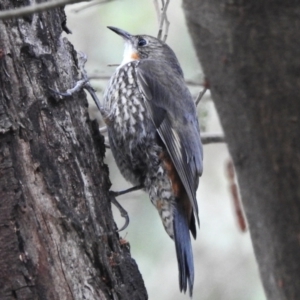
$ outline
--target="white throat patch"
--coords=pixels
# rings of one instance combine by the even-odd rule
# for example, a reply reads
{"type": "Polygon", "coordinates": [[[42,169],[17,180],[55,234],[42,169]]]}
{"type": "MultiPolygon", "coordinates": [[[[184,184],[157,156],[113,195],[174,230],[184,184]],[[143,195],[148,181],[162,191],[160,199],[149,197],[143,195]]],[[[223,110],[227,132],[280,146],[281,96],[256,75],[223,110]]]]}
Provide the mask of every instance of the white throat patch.
{"type": "Polygon", "coordinates": [[[134,58],[136,51],[137,53],[136,49],[134,49],[131,43],[127,41],[125,41],[123,57],[123,59],[119,67],[117,68],[120,68],[126,64],[132,61],[137,60],[137,58],[134,58]]]}

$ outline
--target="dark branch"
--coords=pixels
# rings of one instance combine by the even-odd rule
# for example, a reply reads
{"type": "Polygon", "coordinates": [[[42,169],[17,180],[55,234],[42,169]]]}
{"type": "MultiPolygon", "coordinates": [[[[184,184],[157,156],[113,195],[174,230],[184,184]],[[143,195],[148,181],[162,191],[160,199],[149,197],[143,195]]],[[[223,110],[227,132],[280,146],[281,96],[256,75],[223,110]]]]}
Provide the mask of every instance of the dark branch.
{"type": "Polygon", "coordinates": [[[208,133],[204,132],[206,133],[201,133],[201,140],[204,145],[206,144],[217,143],[224,143],[226,142],[225,137],[222,133],[208,133]]]}
{"type": "Polygon", "coordinates": [[[4,20],[7,19],[11,18],[20,17],[43,11],[71,4],[90,1],[91,0],[84,0],[86,1],[80,0],[53,0],[53,1],[36,4],[28,6],[10,10],[5,10],[0,12],[0,19],[4,20]]]}

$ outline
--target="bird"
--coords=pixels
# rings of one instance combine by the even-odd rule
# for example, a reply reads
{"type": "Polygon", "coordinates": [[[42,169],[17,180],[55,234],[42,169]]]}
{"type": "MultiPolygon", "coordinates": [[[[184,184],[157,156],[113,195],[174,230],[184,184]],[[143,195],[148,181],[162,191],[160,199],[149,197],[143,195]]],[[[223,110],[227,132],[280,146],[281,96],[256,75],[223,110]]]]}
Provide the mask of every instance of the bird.
{"type": "Polygon", "coordinates": [[[203,151],[200,136],[200,132],[194,100],[186,85],[182,69],[174,52],[166,43],[150,35],[132,35],[124,30],[114,27],[107,27],[124,39],[124,51],[122,63],[117,67],[108,84],[104,93],[103,102],[104,120],[107,126],[110,147],[117,165],[124,178],[135,186],[142,186],[160,215],[165,231],[174,240],[179,272],[179,291],[186,293],[188,288],[190,297],[193,295],[194,277],[194,264],[190,233],[196,240],[196,222],[200,225],[196,192],[203,169],[203,151]]]}

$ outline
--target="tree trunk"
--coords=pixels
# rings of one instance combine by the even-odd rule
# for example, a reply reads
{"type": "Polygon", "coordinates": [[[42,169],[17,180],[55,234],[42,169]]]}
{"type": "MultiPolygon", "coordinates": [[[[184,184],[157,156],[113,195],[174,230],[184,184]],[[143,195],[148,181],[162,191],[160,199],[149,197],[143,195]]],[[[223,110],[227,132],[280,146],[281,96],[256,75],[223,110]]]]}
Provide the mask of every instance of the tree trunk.
{"type": "Polygon", "coordinates": [[[300,83],[300,13],[298,1],[261,0],[257,1],[183,0],[188,25],[200,60],[225,132],[230,152],[234,161],[254,248],[266,294],[269,299],[299,299],[300,291],[300,121],[300,101],[299,97],[300,83]]]}
{"type": "MultiPolygon", "coordinates": [[[[108,178],[108,168],[103,162],[105,150],[103,137],[99,133],[97,124],[90,121],[87,111],[87,100],[83,92],[66,99],[58,99],[48,88],[64,91],[73,86],[80,76],[77,64],[76,52],[71,44],[62,35],[66,19],[63,9],[55,9],[27,17],[0,22],[0,277],[0,299],[128,299],[148,299],[142,278],[135,262],[130,255],[128,242],[119,239],[113,219],[109,199],[110,182],[108,178]]],[[[2,0],[0,6],[1,10],[13,8],[21,4],[19,0],[2,0]]],[[[26,4],[30,1],[20,1],[26,4]]]]}

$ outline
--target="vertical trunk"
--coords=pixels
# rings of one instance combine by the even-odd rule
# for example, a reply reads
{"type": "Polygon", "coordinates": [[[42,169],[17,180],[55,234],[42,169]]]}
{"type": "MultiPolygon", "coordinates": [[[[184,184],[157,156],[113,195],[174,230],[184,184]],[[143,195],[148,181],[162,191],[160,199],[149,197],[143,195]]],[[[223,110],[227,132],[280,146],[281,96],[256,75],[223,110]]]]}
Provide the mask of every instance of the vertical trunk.
{"type": "Polygon", "coordinates": [[[300,292],[300,142],[299,136],[300,128],[300,101],[299,97],[300,81],[300,34],[299,21],[300,13],[298,1],[233,1],[207,0],[199,1],[183,0],[184,8],[189,28],[199,57],[211,88],[211,92],[217,108],[226,136],[229,149],[235,164],[251,235],[264,286],[268,299],[298,299],[300,292]]]}
{"type": "MultiPolygon", "coordinates": [[[[62,28],[65,23],[65,15],[62,8],[49,11],[22,18],[0,21],[0,275],[0,299],[148,299],[144,284],[134,260],[130,256],[129,245],[120,241],[113,219],[110,207],[108,191],[110,187],[107,168],[103,161],[105,151],[103,137],[99,134],[97,124],[90,121],[87,111],[87,101],[83,91],[71,98],[61,100],[54,96],[49,89],[65,90],[74,85],[79,76],[77,66],[76,52],[73,47],[62,35],[62,28]]],[[[19,5],[20,1],[2,0],[0,6],[1,10],[12,8],[19,5]]]]}

